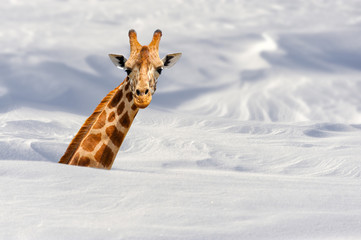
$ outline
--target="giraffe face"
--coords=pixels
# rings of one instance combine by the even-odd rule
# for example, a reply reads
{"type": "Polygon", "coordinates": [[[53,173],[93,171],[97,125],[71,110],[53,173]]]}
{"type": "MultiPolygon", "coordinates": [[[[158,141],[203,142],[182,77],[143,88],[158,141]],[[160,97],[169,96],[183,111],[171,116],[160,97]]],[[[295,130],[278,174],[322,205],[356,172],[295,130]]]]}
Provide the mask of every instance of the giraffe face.
{"type": "Polygon", "coordinates": [[[166,55],[163,59],[160,59],[158,53],[159,41],[162,34],[160,30],[156,30],[154,33],[152,42],[147,46],[143,46],[139,44],[136,38],[136,34],[134,30],[130,30],[129,35],[131,50],[130,56],[128,60],[121,55],[109,54],[112,61],[117,67],[125,70],[129,79],[135,105],[139,108],[146,108],[150,103],[152,99],[152,96],[156,90],[157,80],[164,68],[169,68],[174,65],[181,55],[181,53],[171,54],[166,55]]]}
{"type": "Polygon", "coordinates": [[[136,54],[134,59],[130,58],[125,64],[125,69],[128,75],[135,105],[139,108],[144,108],[148,106],[152,100],[152,96],[156,90],[157,80],[164,66],[163,62],[159,59],[158,55],[151,51],[148,46],[143,46],[137,56],[136,54]]]}

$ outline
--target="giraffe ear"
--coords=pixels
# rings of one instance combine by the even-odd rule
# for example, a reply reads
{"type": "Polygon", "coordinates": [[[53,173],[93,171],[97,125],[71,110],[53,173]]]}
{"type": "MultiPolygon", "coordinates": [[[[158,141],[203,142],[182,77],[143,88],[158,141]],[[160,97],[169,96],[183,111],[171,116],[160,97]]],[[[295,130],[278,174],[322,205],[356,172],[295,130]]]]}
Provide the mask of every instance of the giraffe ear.
{"type": "Polygon", "coordinates": [[[114,65],[118,68],[123,69],[124,69],[125,63],[127,60],[123,55],[109,54],[109,56],[114,65]]]}
{"type": "Polygon", "coordinates": [[[162,60],[164,65],[164,68],[169,68],[173,66],[179,59],[181,57],[182,53],[175,53],[173,54],[169,54],[165,56],[162,60]]]}

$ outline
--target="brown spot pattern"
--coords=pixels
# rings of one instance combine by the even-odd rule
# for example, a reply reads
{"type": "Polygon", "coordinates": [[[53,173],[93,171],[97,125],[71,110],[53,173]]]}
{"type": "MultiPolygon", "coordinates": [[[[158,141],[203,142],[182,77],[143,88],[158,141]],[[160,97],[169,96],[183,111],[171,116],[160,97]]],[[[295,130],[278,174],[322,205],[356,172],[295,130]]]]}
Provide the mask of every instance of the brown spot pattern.
{"type": "Polygon", "coordinates": [[[114,126],[111,126],[106,129],[106,133],[113,143],[113,144],[119,148],[120,147],[122,143],[124,138],[124,134],[120,131],[114,126]]]}
{"type": "Polygon", "coordinates": [[[110,147],[109,147],[105,144],[104,143],[100,149],[99,149],[95,155],[95,159],[105,167],[107,168],[108,167],[112,164],[114,156],[114,154],[111,149],[110,147]]]}
{"type": "Polygon", "coordinates": [[[131,102],[133,98],[133,96],[131,92],[128,92],[126,95],[126,96],[128,100],[128,102],[131,102]]]}
{"type": "Polygon", "coordinates": [[[112,108],[113,108],[117,106],[119,102],[122,98],[123,96],[123,92],[121,88],[115,95],[112,99],[109,105],[111,109],[112,108]]]}
{"type": "Polygon", "coordinates": [[[99,129],[103,127],[105,125],[106,115],[105,111],[103,111],[96,122],[94,124],[93,128],[95,129],[99,129]]]}
{"type": "Polygon", "coordinates": [[[109,114],[108,121],[109,122],[113,122],[115,118],[115,114],[116,113],[112,112],[109,114]]]}
{"type": "Polygon", "coordinates": [[[134,103],[131,108],[134,112],[137,108],[137,107],[134,103]]]}
{"type": "Polygon", "coordinates": [[[87,136],[82,144],[82,148],[86,151],[91,152],[95,149],[96,145],[101,141],[101,133],[97,133],[99,134],[91,134],[87,136]]]}
{"type": "Polygon", "coordinates": [[[125,86],[125,91],[128,91],[130,85],[129,81],[128,81],[125,86]]]}
{"type": "Polygon", "coordinates": [[[125,107],[125,103],[123,102],[121,102],[118,107],[117,110],[117,114],[120,115],[123,111],[125,107]]]}
{"type": "Polygon", "coordinates": [[[126,111],[120,119],[119,122],[124,128],[129,128],[131,123],[130,120],[129,116],[128,115],[126,111]]]}
{"type": "Polygon", "coordinates": [[[90,159],[88,157],[84,157],[84,156],[80,158],[78,164],[78,165],[83,166],[88,166],[90,163],[90,159]]]}

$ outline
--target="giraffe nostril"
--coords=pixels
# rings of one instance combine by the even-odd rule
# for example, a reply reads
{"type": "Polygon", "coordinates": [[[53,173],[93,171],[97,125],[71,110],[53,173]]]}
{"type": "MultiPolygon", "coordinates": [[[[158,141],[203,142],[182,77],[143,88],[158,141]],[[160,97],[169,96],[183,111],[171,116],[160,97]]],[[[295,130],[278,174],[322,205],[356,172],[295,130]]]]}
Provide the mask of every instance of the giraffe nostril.
{"type": "Polygon", "coordinates": [[[138,96],[148,95],[149,91],[149,89],[144,90],[146,91],[142,91],[138,89],[137,89],[135,93],[136,93],[137,97],[138,96]]]}

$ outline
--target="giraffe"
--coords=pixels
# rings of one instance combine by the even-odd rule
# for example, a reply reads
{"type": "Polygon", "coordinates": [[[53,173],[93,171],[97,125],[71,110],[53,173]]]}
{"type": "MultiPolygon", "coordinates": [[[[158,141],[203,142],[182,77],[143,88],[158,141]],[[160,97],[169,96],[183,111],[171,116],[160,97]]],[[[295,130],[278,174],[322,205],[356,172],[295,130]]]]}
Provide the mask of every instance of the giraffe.
{"type": "Polygon", "coordinates": [[[158,51],[159,47],[159,42],[162,35],[161,30],[155,30],[151,43],[143,46],[138,42],[136,31],[132,29],[128,33],[130,45],[130,55],[128,60],[123,55],[109,54],[111,60],[117,68],[124,69],[128,75],[118,87],[108,93],[85,122],[72,140],[59,162],[65,164],[107,169],[111,169],[116,156],[123,141],[133,121],[139,110],[147,107],[150,103],[153,95],[156,90],[157,80],[163,69],[172,67],[178,60],[181,56],[181,53],[168,54],[160,60],[158,51]]]}

